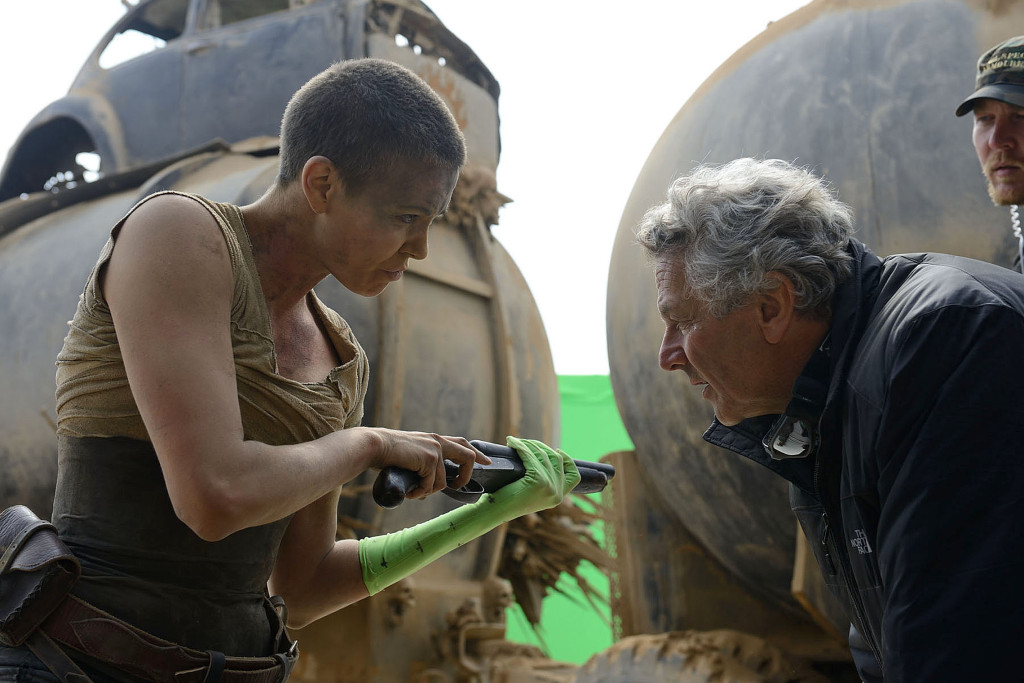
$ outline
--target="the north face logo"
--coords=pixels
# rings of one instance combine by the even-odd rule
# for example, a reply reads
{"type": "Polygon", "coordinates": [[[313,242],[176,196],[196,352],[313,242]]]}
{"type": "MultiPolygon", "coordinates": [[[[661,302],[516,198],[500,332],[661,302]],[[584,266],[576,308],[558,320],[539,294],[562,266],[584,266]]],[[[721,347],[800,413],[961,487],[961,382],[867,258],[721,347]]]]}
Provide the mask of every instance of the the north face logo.
{"type": "Polygon", "coordinates": [[[854,530],[854,537],[851,541],[851,545],[861,554],[868,554],[872,552],[872,549],[868,541],[866,533],[863,529],[854,530]]]}

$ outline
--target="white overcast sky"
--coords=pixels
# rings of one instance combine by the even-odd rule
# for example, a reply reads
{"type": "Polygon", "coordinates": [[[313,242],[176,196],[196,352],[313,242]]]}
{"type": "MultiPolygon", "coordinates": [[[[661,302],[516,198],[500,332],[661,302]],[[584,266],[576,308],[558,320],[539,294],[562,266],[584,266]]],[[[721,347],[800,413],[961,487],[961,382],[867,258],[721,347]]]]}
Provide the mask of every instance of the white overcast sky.
{"type": "MultiPolygon", "coordinates": [[[[477,53],[501,84],[502,155],[498,170],[498,188],[515,201],[503,209],[494,233],[515,259],[539,304],[558,374],[603,374],[608,372],[604,307],[612,246],[622,213],[636,177],[664,129],[693,92],[724,60],[775,21],[806,4],[808,0],[633,0],[627,3],[595,0],[425,0],[442,21],[477,53]]],[[[107,29],[125,12],[121,0],[4,0],[0,16],[0,159],[32,116],[50,102],[64,95],[82,62],[107,29]]]]}

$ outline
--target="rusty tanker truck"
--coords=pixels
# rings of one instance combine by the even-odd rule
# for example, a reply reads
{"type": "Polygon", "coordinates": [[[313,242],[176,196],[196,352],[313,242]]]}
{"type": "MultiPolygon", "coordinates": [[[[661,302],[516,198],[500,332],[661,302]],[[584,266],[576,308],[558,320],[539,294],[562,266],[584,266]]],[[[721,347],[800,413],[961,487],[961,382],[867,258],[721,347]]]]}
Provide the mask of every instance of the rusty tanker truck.
{"type": "MultiPolygon", "coordinates": [[[[1013,246],[1007,215],[989,205],[964,125],[951,111],[972,85],[975,56],[1024,25],[1024,2],[980,0],[816,0],[764,30],[717,69],[680,110],[648,158],[622,215],[608,278],[607,335],[615,402],[636,450],[605,455],[618,471],[604,499],[615,645],[579,667],[549,660],[536,649],[505,640],[504,610],[513,600],[534,602],[557,577],[521,577],[523,552],[545,553],[533,530],[510,524],[471,543],[390,589],[301,630],[296,681],[399,682],[853,681],[842,616],[826,594],[788,504],[784,481],[700,439],[712,414],[655,363],[661,334],[651,273],[632,243],[632,231],[645,209],[661,200],[670,181],[698,159],[715,162],[748,155],[796,160],[826,174],[856,211],[858,236],[880,254],[934,249],[1009,264],[1013,246]]],[[[56,471],[53,365],[83,283],[112,225],[139,199],[156,190],[176,189],[242,205],[262,194],[277,174],[277,122],[290,94],[324,65],[344,57],[379,56],[413,68],[444,97],[466,135],[469,159],[449,212],[432,229],[430,256],[374,300],[354,296],[331,278],[317,286],[319,296],[348,319],[368,354],[374,373],[366,404],[366,424],[460,434],[494,441],[518,433],[558,443],[559,415],[556,378],[540,313],[518,268],[490,231],[505,199],[494,185],[500,150],[497,80],[475,54],[419,0],[149,0],[138,3],[103,37],[65,97],[38,113],[17,140],[0,175],[0,377],[0,508],[19,502],[49,516],[56,471]],[[115,63],[113,45],[132,32],[149,38],[155,50],[115,63]]],[[[373,504],[366,475],[347,488],[338,510],[338,537],[383,533],[435,516],[456,504],[442,495],[387,511],[373,504]]],[[[564,533],[590,518],[571,504],[541,522],[564,533]]]]}
{"type": "MultiPolygon", "coordinates": [[[[269,187],[277,173],[277,133],[283,108],[294,91],[322,68],[339,59],[373,56],[400,62],[422,76],[445,100],[465,134],[469,159],[448,213],[432,227],[430,259],[411,263],[406,277],[372,300],[351,294],[331,277],[317,287],[319,297],[346,317],[368,355],[373,377],[366,400],[366,424],[502,440],[506,434],[525,434],[553,442],[558,440],[557,384],[545,332],[534,301],[518,268],[489,231],[504,200],[494,187],[499,154],[498,83],[473,52],[419,1],[383,2],[321,0],[317,2],[150,0],[133,5],[99,42],[64,97],[45,108],[28,125],[9,152],[0,182],[1,371],[5,377],[0,399],[0,508],[19,502],[48,518],[56,474],[54,362],[86,277],[114,222],[141,198],[157,190],[181,190],[240,205],[253,201],[269,187]],[[130,59],[118,58],[119,43],[128,35],[150,46],[130,59]]],[[[297,633],[303,655],[291,678],[312,681],[415,681],[502,680],[538,680],[529,671],[567,669],[540,656],[538,649],[505,641],[504,614],[513,596],[502,561],[506,538],[512,542],[516,530],[502,529],[466,545],[394,587],[297,633]]],[[[372,478],[348,485],[338,510],[338,537],[383,533],[410,526],[457,505],[444,495],[386,510],[372,502],[372,478]]]]}
{"type": "MultiPolygon", "coordinates": [[[[721,163],[744,156],[790,160],[824,174],[855,213],[856,236],[879,254],[928,251],[952,253],[1010,266],[1017,246],[1007,209],[992,206],[971,144],[971,122],[953,116],[956,105],[973,90],[976,58],[989,47],[1023,31],[1024,3],[1018,1],[952,0],[816,0],[771,25],[719,67],[689,99],[667,127],[641,170],[623,213],[612,256],[607,289],[607,335],[611,380],[619,411],[636,451],[610,456],[620,471],[612,485],[618,563],[616,570],[619,660],[681,659],[686,648],[667,635],[654,639],[628,636],[728,629],[759,637],[840,680],[846,673],[842,661],[848,624],[820,583],[818,571],[789,506],[787,484],[764,468],[701,440],[713,414],[708,405],[657,364],[656,355],[664,328],[657,311],[654,278],[632,236],[646,208],[663,201],[670,182],[699,161],[721,163]]],[[[608,669],[613,657],[600,654],[592,664],[608,669]]]]}

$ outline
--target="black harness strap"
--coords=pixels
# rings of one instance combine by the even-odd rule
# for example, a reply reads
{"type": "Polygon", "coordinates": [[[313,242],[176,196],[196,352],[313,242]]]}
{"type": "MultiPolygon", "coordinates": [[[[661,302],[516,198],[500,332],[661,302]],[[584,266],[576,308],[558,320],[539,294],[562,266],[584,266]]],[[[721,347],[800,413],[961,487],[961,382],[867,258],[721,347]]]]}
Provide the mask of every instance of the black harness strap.
{"type": "Polygon", "coordinates": [[[92,683],[91,679],[70,659],[60,646],[55,643],[47,634],[40,629],[36,629],[25,641],[25,645],[64,683],[92,683]]]}
{"type": "Polygon", "coordinates": [[[208,653],[210,657],[210,663],[205,677],[203,683],[218,683],[220,680],[225,667],[226,658],[224,653],[210,650],[208,653]]]}

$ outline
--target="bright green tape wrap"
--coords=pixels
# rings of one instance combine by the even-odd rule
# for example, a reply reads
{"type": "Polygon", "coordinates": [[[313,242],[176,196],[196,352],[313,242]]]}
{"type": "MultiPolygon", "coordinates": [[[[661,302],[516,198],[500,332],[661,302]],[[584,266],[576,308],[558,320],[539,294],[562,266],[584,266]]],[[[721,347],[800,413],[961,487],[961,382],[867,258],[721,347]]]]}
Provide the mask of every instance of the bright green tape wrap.
{"type": "Polygon", "coordinates": [[[447,553],[514,518],[557,505],[579,482],[580,476],[571,458],[560,450],[554,450],[539,441],[520,439],[509,436],[506,445],[517,450],[526,468],[526,475],[492,494],[486,494],[476,503],[462,506],[436,518],[394,533],[360,540],[358,548],[364,582],[371,596],[408,576],[447,553]]]}

